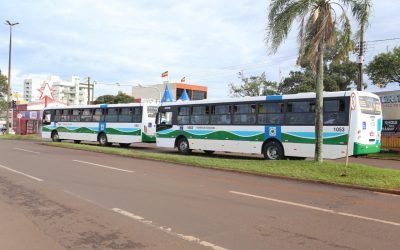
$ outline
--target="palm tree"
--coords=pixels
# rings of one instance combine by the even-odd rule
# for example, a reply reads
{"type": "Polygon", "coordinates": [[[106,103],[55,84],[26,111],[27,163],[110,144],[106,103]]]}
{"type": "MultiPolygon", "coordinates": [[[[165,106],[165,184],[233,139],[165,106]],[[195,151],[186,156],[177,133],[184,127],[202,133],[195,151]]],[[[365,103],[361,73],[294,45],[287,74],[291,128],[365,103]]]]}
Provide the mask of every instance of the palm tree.
{"type": "Polygon", "coordinates": [[[324,65],[324,55],[327,50],[335,45],[340,45],[340,49],[336,61],[347,57],[349,52],[353,47],[351,27],[346,8],[350,7],[354,16],[359,20],[359,17],[368,16],[363,14],[362,2],[366,0],[272,0],[269,7],[266,43],[271,52],[275,53],[281,44],[287,37],[294,22],[298,20],[300,25],[298,34],[299,48],[299,57],[298,62],[306,60],[311,64],[316,81],[316,108],[315,131],[316,137],[314,161],[322,164],[323,126],[323,87],[324,65]]]}

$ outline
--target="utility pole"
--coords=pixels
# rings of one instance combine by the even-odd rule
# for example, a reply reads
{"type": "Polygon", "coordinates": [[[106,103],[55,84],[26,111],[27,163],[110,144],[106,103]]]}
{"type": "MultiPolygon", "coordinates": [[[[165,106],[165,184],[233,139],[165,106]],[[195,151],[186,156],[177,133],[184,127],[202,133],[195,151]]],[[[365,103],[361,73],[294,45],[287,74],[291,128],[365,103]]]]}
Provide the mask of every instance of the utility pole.
{"type": "MultiPolygon", "coordinates": [[[[18,22],[14,23],[12,23],[8,20],[6,20],[4,24],[9,25],[10,32],[9,39],[9,50],[8,73],[7,100],[7,104],[10,105],[11,99],[11,61],[12,41],[12,27],[19,24],[18,22]]],[[[7,134],[10,134],[10,125],[9,127],[10,119],[9,120],[10,113],[10,108],[11,110],[11,121],[13,124],[13,107],[11,106],[12,107],[7,107],[6,118],[6,122],[7,134]]]]}
{"type": "Polygon", "coordinates": [[[360,34],[359,48],[358,65],[359,70],[358,75],[357,89],[358,91],[362,91],[363,89],[363,71],[364,53],[364,48],[365,44],[364,39],[364,25],[361,25],[360,34]]]}
{"type": "Polygon", "coordinates": [[[90,78],[89,76],[87,80],[88,90],[88,98],[87,105],[90,105],[91,101],[90,96],[90,78]]]}

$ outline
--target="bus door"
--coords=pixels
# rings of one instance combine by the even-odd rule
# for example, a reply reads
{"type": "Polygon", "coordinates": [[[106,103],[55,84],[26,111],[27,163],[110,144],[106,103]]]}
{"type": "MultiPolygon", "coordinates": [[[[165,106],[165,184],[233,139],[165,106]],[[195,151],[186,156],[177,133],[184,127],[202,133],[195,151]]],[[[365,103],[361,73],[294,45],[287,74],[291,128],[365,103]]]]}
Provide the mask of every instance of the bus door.
{"type": "Polygon", "coordinates": [[[172,107],[170,106],[161,106],[160,108],[159,106],[158,112],[156,118],[156,130],[157,132],[171,128],[172,128],[173,124],[173,116],[172,107]]]}

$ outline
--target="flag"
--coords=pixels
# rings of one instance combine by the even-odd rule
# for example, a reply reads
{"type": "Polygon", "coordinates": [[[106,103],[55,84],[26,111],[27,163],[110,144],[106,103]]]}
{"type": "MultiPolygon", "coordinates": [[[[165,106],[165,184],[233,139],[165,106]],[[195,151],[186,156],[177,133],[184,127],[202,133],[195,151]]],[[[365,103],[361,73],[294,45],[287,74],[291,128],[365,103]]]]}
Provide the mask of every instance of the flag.
{"type": "Polygon", "coordinates": [[[162,77],[168,77],[168,71],[166,71],[162,73],[161,76],[162,77]]]}
{"type": "Polygon", "coordinates": [[[181,82],[185,82],[186,78],[187,77],[183,77],[181,80],[181,82]]]}

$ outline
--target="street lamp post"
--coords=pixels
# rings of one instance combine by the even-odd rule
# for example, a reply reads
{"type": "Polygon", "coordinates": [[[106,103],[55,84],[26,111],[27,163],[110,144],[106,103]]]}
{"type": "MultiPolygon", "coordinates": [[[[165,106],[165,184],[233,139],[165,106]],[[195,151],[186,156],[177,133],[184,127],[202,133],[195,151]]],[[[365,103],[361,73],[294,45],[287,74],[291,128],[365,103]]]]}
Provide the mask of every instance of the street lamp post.
{"type": "MultiPolygon", "coordinates": [[[[5,24],[9,26],[10,31],[9,42],[9,51],[8,78],[8,83],[7,98],[7,102],[8,106],[10,104],[11,92],[11,61],[12,41],[12,27],[19,24],[18,22],[14,23],[13,23],[6,19],[5,24]]],[[[9,117],[10,107],[11,109],[11,113],[12,117],[11,122],[13,122],[13,108],[12,106],[7,108],[6,125],[7,130],[7,134],[10,134],[9,117]]]]}

